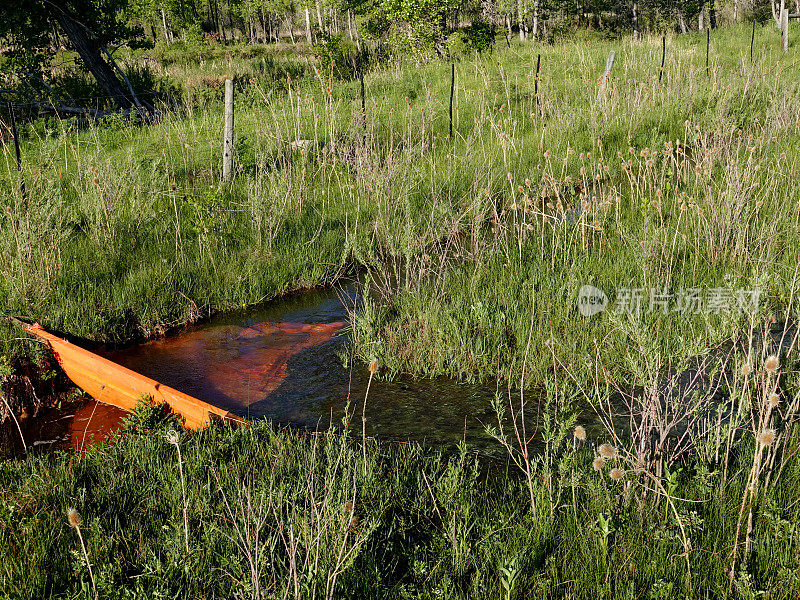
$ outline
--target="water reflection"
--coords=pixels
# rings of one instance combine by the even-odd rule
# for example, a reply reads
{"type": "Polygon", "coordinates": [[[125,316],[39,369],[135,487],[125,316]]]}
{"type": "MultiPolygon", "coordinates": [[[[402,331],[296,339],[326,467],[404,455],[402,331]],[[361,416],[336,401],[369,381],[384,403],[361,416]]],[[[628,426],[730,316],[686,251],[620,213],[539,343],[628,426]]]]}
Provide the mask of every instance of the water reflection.
{"type": "MultiPolygon", "coordinates": [[[[298,293],[256,309],[223,314],[178,335],[107,354],[109,358],[158,381],[251,419],[267,417],[281,423],[312,429],[325,429],[332,423],[341,425],[349,401],[360,428],[360,416],[369,374],[365,364],[351,361],[351,368],[344,368],[340,355],[346,348],[349,332],[346,322],[356,298],[356,287],[298,293]]],[[[446,378],[416,380],[406,375],[390,381],[373,379],[367,403],[367,433],[385,439],[413,440],[449,444],[463,439],[474,445],[485,445],[488,440],[482,424],[496,421],[490,405],[495,389],[484,385],[465,385],[446,378]]]]}

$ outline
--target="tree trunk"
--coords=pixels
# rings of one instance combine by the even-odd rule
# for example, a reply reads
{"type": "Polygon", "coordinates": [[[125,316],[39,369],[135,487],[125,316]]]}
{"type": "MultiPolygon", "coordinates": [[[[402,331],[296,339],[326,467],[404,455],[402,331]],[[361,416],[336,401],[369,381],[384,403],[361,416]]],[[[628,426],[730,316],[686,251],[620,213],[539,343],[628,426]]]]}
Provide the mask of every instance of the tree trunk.
{"type": "Polygon", "coordinates": [[[295,45],[295,40],[293,32],[294,26],[293,15],[291,12],[287,17],[287,27],[290,39],[292,44],[295,45]]]}
{"type": "Polygon", "coordinates": [[[677,13],[678,25],[682,34],[687,34],[688,29],[684,15],[682,10],[678,8],[677,13]]]}
{"type": "Polygon", "coordinates": [[[712,30],[716,28],[716,19],[715,0],[709,0],[708,4],[709,8],[709,26],[712,30]]]}
{"type": "Polygon", "coordinates": [[[213,5],[211,0],[207,0],[208,14],[211,25],[213,25],[214,29],[218,30],[218,25],[216,17],[216,14],[214,10],[213,5]]]}
{"type": "Polygon", "coordinates": [[[534,41],[537,39],[539,28],[539,20],[540,4],[539,0],[535,0],[533,10],[534,10],[532,31],[531,32],[531,36],[534,41]]]}
{"type": "Polygon", "coordinates": [[[348,7],[347,12],[347,21],[348,25],[349,39],[351,43],[354,41],[352,23],[352,18],[351,11],[348,7]]]}
{"type": "Polygon", "coordinates": [[[227,39],[224,25],[222,12],[219,6],[219,2],[215,1],[214,3],[216,15],[216,20],[221,42],[224,44],[227,43],[227,39]]]}
{"type": "Polygon", "coordinates": [[[315,6],[316,4],[316,12],[318,23],[319,30],[324,32],[325,30],[323,23],[324,23],[322,18],[320,2],[317,0],[315,6]]]}
{"type": "Polygon", "coordinates": [[[166,43],[171,43],[170,36],[170,32],[167,23],[166,14],[163,5],[161,9],[162,23],[163,29],[166,43]]]}
{"type": "Polygon", "coordinates": [[[480,0],[481,14],[481,18],[487,23],[495,24],[495,16],[494,5],[493,0],[480,0]]]}
{"type": "Polygon", "coordinates": [[[439,16],[438,31],[434,43],[434,48],[439,58],[443,58],[446,53],[444,42],[447,28],[447,17],[446,12],[442,11],[439,16]]]}
{"type": "Polygon", "coordinates": [[[526,37],[526,33],[522,2],[524,0],[517,0],[517,12],[519,31],[519,37],[520,41],[525,41],[526,37]]]}
{"type": "Polygon", "coordinates": [[[305,7],[304,11],[305,15],[306,36],[308,44],[312,44],[313,42],[312,37],[312,33],[310,19],[310,12],[308,7],[305,7]]]}
{"type": "Polygon", "coordinates": [[[638,42],[641,40],[641,34],[639,18],[639,7],[638,0],[634,0],[632,6],[632,20],[634,36],[634,40],[638,42]]]}
{"type": "Polygon", "coordinates": [[[733,0],[733,22],[735,25],[738,21],[738,13],[739,1],[737,0],[733,0]]]}
{"type": "Polygon", "coordinates": [[[133,107],[133,101],[128,97],[122,84],[115,75],[111,66],[102,58],[100,44],[90,37],[84,27],[79,23],[62,7],[54,3],[50,3],[53,16],[80,56],[83,62],[109,97],[122,109],[129,109],[133,107]]]}

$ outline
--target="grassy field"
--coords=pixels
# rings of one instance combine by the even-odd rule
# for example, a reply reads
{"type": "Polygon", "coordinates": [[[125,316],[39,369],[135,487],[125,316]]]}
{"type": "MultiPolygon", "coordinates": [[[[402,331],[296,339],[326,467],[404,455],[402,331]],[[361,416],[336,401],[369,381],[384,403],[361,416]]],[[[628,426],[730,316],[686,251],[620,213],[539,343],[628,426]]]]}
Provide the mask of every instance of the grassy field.
{"type": "MultiPolygon", "coordinates": [[[[768,27],[759,32],[751,66],[746,27],[716,32],[706,75],[704,39],[690,35],[668,40],[666,68],[659,86],[660,38],[643,43],[580,41],[552,46],[516,46],[457,63],[454,139],[448,140],[449,65],[391,66],[367,74],[366,134],[362,122],[357,84],[328,78],[324,64],[305,66],[306,74],[275,89],[273,68],[261,84],[253,67],[266,59],[227,59],[226,73],[243,73],[237,97],[237,175],[231,186],[220,186],[221,102],[189,104],[154,125],[133,127],[124,122],[74,132],[56,124],[23,142],[24,170],[15,172],[11,147],[5,148],[1,299],[4,312],[29,316],[51,327],[99,340],[122,341],[145,337],[216,310],[256,303],[290,288],[329,282],[349,266],[368,267],[384,301],[370,304],[357,324],[356,344],[363,358],[376,356],[388,369],[484,378],[519,371],[530,329],[534,349],[557,336],[559,362],[582,370],[582,357],[595,354],[592,340],[600,340],[599,359],[625,383],[633,378],[624,356],[642,347],[676,363],[751,328],[745,320],[702,314],[680,319],[655,313],[631,321],[609,313],[588,321],[577,317],[574,301],[580,285],[593,284],[611,294],[615,288],[763,288],[761,317],[788,319],[797,263],[798,196],[792,178],[798,155],[798,63],[784,60],[768,27]],[[594,102],[605,57],[611,48],[618,53],[607,100],[594,102]],[[536,54],[542,54],[538,106],[534,95],[536,54]],[[303,152],[289,147],[295,140],[314,140],[303,152]],[[20,178],[25,180],[27,198],[17,191],[20,178]]],[[[180,86],[191,88],[205,69],[223,74],[213,61],[162,67],[180,86]]],[[[554,361],[550,352],[529,355],[528,381],[539,385],[554,361]]]]}
{"type": "MultiPolygon", "coordinates": [[[[724,597],[731,588],[733,597],[794,598],[798,591],[797,493],[800,477],[796,457],[759,494],[759,512],[747,556],[732,583],[728,577],[732,540],[746,479],[741,476],[722,485],[720,474],[700,466],[672,471],[663,480],[671,499],[654,492],[661,485],[628,471],[617,481],[608,469],[612,464],[627,470],[625,454],[609,459],[603,473],[592,469],[593,441],[576,442],[571,435],[551,439],[553,453],[541,456],[533,483],[533,509],[526,481],[503,464],[483,465],[464,448],[445,456],[422,452],[418,447],[368,443],[365,463],[359,445],[334,433],[312,437],[276,430],[264,422],[241,430],[210,429],[199,434],[174,434],[140,414],[114,446],[95,448],[82,457],[51,455],[0,464],[0,585],[6,598],[92,598],[94,585],[100,598],[598,598],[724,597]],[[86,552],[67,518],[67,508],[77,509],[86,552]],[[684,556],[687,540],[690,547],[691,576],[684,556]]],[[[753,463],[754,444],[737,445],[737,464],[753,463]]]]}
{"type": "MultiPolygon", "coordinates": [[[[800,593],[798,519],[796,298],[800,243],[800,194],[794,180],[800,154],[800,59],[780,52],[774,27],[759,28],[751,63],[748,26],[714,31],[707,71],[704,35],[668,37],[665,71],[659,82],[661,39],[603,41],[581,36],[554,45],[516,44],[456,62],[454,137],[449,139],[450,64],[386,64],[366,74],[366,115],[362,115],[358,81],[335,79],[330,65],[303,52],[214,50],[203,56],[129,57],[183,93],[183,107],[153,124],[133,126],[122,119],[78,131],[56,121],[29,127],[22,145],[23,171],[15,171],[12,147],[4,148],[0,224],[0,310],[97,341],[130,342],[217,311],[257,303],[290,289],[329,283],[351,268],[367,273],[364,309],[353,321],[353,349],[365,362],[376,358],[382,377],[401,372],[501,381],[497,408],[507,429],[494,432],[508,450],[509,465],[484,465],[464,451],[444,458],[411,446],[370,444],[366,462],[358,439],[306,437],[262,424],[240,431],[213,430],[179,439],[183,458],[160,436],[130,435],[81,457],[48,456],[1,464],[0,587],[11,597],[92,595],[86,557],[64,514],[69,506],[79,509],[95,584],[103,597],[258,597],[255,585],[269,597],[696,597],[791,598],[800,593]],[[588,319],[576,311],[577,290],[588,283],[603,290],[619,305],[619,288],[651,290],[762,291],[757,310],[678,312],[676,304],[635,315],[609,309],[588,319]],[[237,171],[231,184],[221,185],[222,77],[237,74],[237,171]],[[597,102],[599,79],[609,50],[617,55],[606,94],[597,102]],[[582,443],[574,424],[600,423],[603,433],[582,443]],[[536,434],[521,429],[525,410],[540,415],[536,434]],[[681,375],[691,366],[702,386],[681,375]]],[[[11,358],[38,351],[0,321],[0,354],[11,358]]]]}

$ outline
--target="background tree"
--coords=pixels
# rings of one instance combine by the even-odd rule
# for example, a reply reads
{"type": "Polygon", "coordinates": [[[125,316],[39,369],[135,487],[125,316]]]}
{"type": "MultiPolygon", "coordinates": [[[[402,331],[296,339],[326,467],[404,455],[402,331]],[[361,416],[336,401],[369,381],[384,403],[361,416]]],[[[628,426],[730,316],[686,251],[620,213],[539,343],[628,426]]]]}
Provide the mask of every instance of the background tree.
{"type": "Polygon", "coordinates": [[[13,6],[6,2],[0,5],[0,37],[9,40],[11,48],[6,54],[12,57],[12,63],[22,69],[40,70],[43,61],[57,50],[62,40],[66,40],[69,46],[77,52],[82,62],[108,96],[120,108],[127,109],[140,104],[134,93],[118,77],[119,71],[106,49],[110,44],[136,39],[141,32],[130,29],[124,16],[127,0],[69,0],[57,2],[49,0],[20,0],[13,6]]]}

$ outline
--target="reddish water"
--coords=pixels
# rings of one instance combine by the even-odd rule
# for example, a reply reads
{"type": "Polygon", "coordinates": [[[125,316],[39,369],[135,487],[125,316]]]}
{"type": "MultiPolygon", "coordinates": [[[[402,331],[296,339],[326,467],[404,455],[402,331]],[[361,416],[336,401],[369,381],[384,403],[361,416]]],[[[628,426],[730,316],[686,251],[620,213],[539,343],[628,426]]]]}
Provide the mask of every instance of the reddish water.
{"type": "Polygon", "coordinates": [[[108,441],[121,426],[123,419],[130,413],[117,407],[94,401],[89,401],[77,411],[69,423],[67,446],[75,450],[81,451],[91,444],[108,441]]]}
{"type": "MultiPolygon", "coordinates": [[[[151,374],[163,368],[175,372],[174,364],[194,363],[195,368],[203,370],[203,376],[188,387],[194,395],[204,398],[222,399],[240,409],[266,397],[277,389],[287,376],[289,359],[300,352],[325,342],[346,325],[343,320],[329,323],[277,323],[267,322],[241,327],[233,325],[194,329],[178,336],[152,341],[120,353],[107,353],[109,357],[145,374],[151,374]]],[[[110,441],[128,412],[114,406],[90,400],[61,410],[50,410],[30,423],[26,437],[36,441],[36,445],[81,451],[91,444],[110,441]]]]}
{"type": "MultiPolygon", "coordinates": [[[[348,291],[318,290],[295,294],[256,309],[223,314],[174,336],[103,354],[110,359],[162,383],[250,419],[262,417],[309,429],[325,429],[332,423],[340,427],[347,407],[358,414],[358,429],[369,376],[366,365],[351,359],[349,368],[343,366],[342,356],[347,354],[347,312],[353,308],[354,288],[348,291]]],[[[495,390],[491,387],[463,385],[444,378],[417,380],[401,375],[389,381],[377,377],[370,386],[366,410],[368,434],[387,439],[414,440],[449,444],[462,439],[481,447],[487,442],[483,424],[496,421],[490,406],[495,390]]],[[[120,415],[110,414],[97,403],[95,408],[80,411],[69,439],[78,446],[107,437],[119,424],[120,415]],[[94,417],[84,419],[85,412],[93,410],[94,417]],[[84,436],[82,423],[90,425],[84,436]]]]}
{"type": "Polygon", "coordinates": [[[124,418],[128,413],[120,408],[91,400],[73,403],[62,408],[53,408],[36,417],[22,421],[23,434],[29,447],[36,449],[66,449],[82,451],[91,444],[108,441],[121,426],[124,418]]]}
{"type": "MultiPolygon", "coordinates": [[[[342,356],[347,354],[347,320],[356,298],[356,288],[345,290],[314,290],[292,295],[254,309],[223,314],[173,337],[154,341],[109,354],[109,358],[158,381],[250,419],[265,417],[277,422],[312,429],[325,429],[332,423],[340,427],[349,401],[351,414],[357,412],[358,429],[369,376],[366,364],[351,360],[348,368],[343,365],[342,356]]],[[[405,375],[388,381],[377,377],[371,384],[366,408],[367,432],[385,439],[420,440],[449,443],[463,439],[479,445],[487,441],[482,424],[494,422],[491,406],[494,388],[475,385],[464,385],[445,378],[416,380],[405,375]]]]}
{"type": "Polygon", "coordinates": [[[320,345],[330,340],[334,334],[347,324],[343,321],[324,323],[266,322],[249,325],[222,324],[199,327],[177,336],[153,341],[119,352],[108,353],[108,358],[170,386],[222,407],[240,412],[253,404],[265,399],[282,385],[289,372],[289,363],[293,357],[306,350],[320,345]]]}

